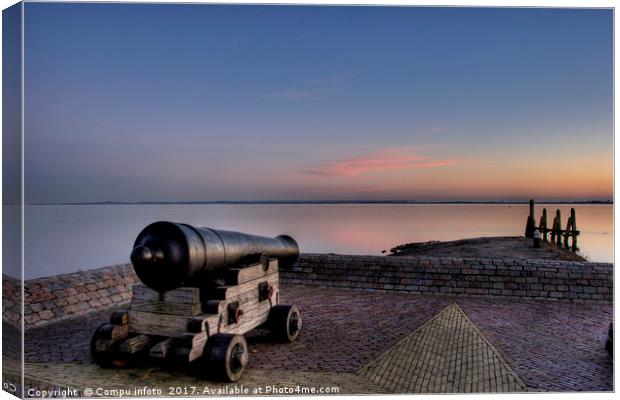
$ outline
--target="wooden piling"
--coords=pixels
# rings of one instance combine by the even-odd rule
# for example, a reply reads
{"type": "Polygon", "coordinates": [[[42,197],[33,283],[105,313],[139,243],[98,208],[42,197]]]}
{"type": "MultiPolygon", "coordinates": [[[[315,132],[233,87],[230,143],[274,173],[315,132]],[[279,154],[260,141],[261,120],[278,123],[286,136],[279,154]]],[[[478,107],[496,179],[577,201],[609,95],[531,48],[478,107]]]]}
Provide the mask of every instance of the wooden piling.
{"type": "Polygon", "coordinates": [[[540,218],[539,230],[542,234],[542,240],[546,243],[548,239],[547,226],[547,212],[546,208],[543,208],[541,219],[540,218]]]}
{"type": "Polygon", "coordinates": [[[579,251],[577,240],[577,236],[579,235],[579,231],[577,230],[576,217],[576,212],[574,208],[571,208],[571,220],[572,224],[571,228],[572,232],[572,243],[571,250],[575,251],[579,251]]]}
{"type": "Polygon", "coordinates": [[[562,230],[561,210],[557,209],[550,229],[547,220],[547,209],[543,208],[538,228],[535,224],[534,209],[534,200],[530,200],[529,205],[529,213],[526,228],[526,238],[533,238],[534,231],[537,230],[541,233],[540,239],[546,242],[548,241],[558,246],[574,251],[578,251],[578,236],[580,232],[577,230],[576,219],[576,212],[574,208],[571,208],[570,215],[566,223],[566,228],[562,230]]]}
{"type": "Polygon", "coordinates": [[[564,232],[564,239],[563,243],[564,247],[568,249],[569,247],[569,238],[571,235],[572,221],[570,216],[567,221],[566,228],[564,232]]]}
{"type": "Polygon", "coordinates": [[[530,198],[529,205],[529,214],[527,220],[525,233],[525,237],[528,238],[533,238],[533,234],[535,229],[536,229],[535,224],[536,224],[535,220],[534,211],[534,200],[530,198]]]}
{"type": "Polygon", "coordinates": [[[561,246],[562,241],[561,240],[561,214],[560,209],[556,210],[556,216],[554,220],[552,242],[560,246],[561,246]]]}

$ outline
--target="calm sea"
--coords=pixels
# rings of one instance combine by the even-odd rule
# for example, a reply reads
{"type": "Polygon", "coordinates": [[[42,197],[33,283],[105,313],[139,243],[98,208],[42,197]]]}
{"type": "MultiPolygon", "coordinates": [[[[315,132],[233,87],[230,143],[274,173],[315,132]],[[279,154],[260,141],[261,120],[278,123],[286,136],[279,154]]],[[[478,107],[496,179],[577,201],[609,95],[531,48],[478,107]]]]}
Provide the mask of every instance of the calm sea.
{"type": "MultiPolygon", "coordinates": [[[[380,255],[382,251],[403,243],[433,240],[451,240],[484,236],[522,235],[528,211],[527,205],[424,205],[344,204],[340,205],[100,205],[26,206],[25,278],[31,278],[77,271],[128,262],[133,240],[144,226],[158,220],[167,220],[223,229],[273,236],[285,233],[291,235],[298,241],[303,252],[380,255]]],[[[613,257],[612,205],[576,205],[576,209],[582,254],[592,261],[611,262],[613,257]]],[[[546,205],[551,216],[559,207],[565,221],[572,206],[546,205]]],[[[543,206],[537,206],[538,216],[543,206]]]]}

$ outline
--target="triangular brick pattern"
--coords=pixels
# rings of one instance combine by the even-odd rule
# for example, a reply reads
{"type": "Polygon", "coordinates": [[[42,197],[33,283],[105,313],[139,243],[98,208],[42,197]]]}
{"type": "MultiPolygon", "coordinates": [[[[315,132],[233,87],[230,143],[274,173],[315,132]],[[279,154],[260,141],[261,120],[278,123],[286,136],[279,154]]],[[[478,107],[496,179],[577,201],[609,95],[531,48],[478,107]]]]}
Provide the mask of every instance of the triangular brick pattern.
{"type": "Polygon", "coordinates": [[[471,322],[456,303],[446,308],[422,326],[370,363],[357,372],[377,384],[395,393],[465,393],[488,392],[511,392],[526,391],[527,387],[489,342],[471,322]]]}

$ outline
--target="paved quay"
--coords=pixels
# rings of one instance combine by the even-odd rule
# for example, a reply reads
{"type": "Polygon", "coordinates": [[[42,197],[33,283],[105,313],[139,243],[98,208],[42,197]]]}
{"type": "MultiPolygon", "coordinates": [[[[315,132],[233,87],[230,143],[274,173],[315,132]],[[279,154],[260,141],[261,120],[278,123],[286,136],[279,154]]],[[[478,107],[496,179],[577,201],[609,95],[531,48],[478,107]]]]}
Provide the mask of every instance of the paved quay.
{"type": "Polygon", "coordinates": [[[362,375],[367,377],[372,381],[397,393],[433,393],[514,392],[528,390],[525,385],[503,358],[468,319],[457,304],[453,303],[414,332],[402,340],[360,371],[362,375]]]}
{"type": "MultiPolygon", "coordinates": [[[[286,284],[281,286],[282,303],[297,303],[304,319],[303,331],[297,341],[290,344],[273,344],[264,332],[257,330],[246,335],[250,353],[250,362],[242,379],[228,388],[310,388],[336,390],[341,394],[390,393],[439,393],[549,391],[612,391],[613,366],[604,348],[607,327],[613,316],[612,302],[582,303],[561,301],[471,296],[455,296],[313,287],[286,284]]],[[[90,337],[98,325],[107,320],[111,310],[106,310],[27,329],[25,364],[28,386],[32,388],[72,387],[82,391],[87,388],[117,388],[158,387],[165,396],[170,388],[185,387],[201,389],[199,393],[182,393],[201,395],[204,388],[223,388],[221,384],[213,383],[187,372],[166,370],[155,365],[145,365],[117,370],[103,369],[93,364],[89,352],[90,337]]]]}

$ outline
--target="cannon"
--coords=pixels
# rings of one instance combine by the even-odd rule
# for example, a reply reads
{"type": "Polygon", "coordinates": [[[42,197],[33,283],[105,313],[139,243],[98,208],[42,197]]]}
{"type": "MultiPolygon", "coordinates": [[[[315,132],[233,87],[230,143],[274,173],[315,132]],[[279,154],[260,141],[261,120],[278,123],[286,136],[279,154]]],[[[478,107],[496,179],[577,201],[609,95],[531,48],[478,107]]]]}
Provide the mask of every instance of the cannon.
{"type": "Polygon", "coordinates": [[[128,309],[114,312],[108,322],[98,327],[91,340],[91,354],[95,362],[104,367],[122,367],[131,363],[158,361],[166,365],[186,368],[210,380],[237,381],[241,377],[248,361],[248,348],[243,334],[257,328],[269,330],[273,339],[282,342],[292,342],[299,336],[302,320],[297,306],[280,304],[278,265],[291,266],[299,257],[299,247],[292,237],[285,235],[272,238],[207,228],[197,228],[187,224],[159,221],[149,225],[141,231],[135,241],[130,257],[136,273],[141,282],[133,285],[131,302],[128,309]]]}
{"type": "Polygon", "coordinates": [[[200,287],[211,276],[222,270],[242,264],[258,262],[261,256],[265,255],[271,258],[277,258],[281,265],[290,266],[298,260],[299,248],[294,239],[286,235],[270,238],[229,231],[193,227],[189,225],[160,221],[149,225],[138,235],[130,257],[139,278],[147,286],[158,291],[167,291],[183,286],[200,287]]]}

